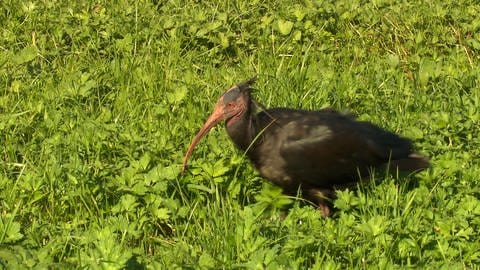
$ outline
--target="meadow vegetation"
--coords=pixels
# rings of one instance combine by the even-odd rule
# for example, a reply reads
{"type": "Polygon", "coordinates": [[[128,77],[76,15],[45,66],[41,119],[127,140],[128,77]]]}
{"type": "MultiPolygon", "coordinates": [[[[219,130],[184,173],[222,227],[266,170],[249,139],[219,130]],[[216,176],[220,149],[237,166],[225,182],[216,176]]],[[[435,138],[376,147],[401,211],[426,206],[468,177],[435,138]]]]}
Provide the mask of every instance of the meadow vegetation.
{"type": "Polygon", "coordinates": [[[480,263],[480,9],[478,1],[400,1],[396,0],[240,1],[151,0],[131,1],[26,1],[2,0],[0,10],[0,269],[86,268],[91,269],[307,269],[401,269],[408,268],[471,269],[480,263]],[[334,217],[324,219],[314,207],[300,200],[282,195],[280,190],[262,180],[241,152],[235,149],[222,127],[214,129],[197,147],[185,176],[180,175],[182,159],[187,147],[223,91],[235,83],[258,74],[255,96],[265,107],[282,106],[307,109],[330,107],[355,113],[361,118],[413,139],[419,152],[431,157],[432,169],[399,179],[388,176],[382,181],[339,192],[334,217]]]}

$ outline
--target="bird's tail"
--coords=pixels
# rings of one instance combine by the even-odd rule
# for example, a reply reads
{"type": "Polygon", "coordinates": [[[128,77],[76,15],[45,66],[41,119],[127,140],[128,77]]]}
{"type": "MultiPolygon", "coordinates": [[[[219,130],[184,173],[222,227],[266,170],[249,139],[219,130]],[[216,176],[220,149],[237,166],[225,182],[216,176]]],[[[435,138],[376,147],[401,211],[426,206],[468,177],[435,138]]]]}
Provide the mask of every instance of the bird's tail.
{"type": "Polygon", "coordinates": [[[421,155],[416,153],[412,153],[406,158],[399,159],[393,160],[390,161],[389,166],[392,169],[398,169],[399,171],[408,172],[415,172],[423,170],[430,167],[430,164],[429,159],[421,155]]]}

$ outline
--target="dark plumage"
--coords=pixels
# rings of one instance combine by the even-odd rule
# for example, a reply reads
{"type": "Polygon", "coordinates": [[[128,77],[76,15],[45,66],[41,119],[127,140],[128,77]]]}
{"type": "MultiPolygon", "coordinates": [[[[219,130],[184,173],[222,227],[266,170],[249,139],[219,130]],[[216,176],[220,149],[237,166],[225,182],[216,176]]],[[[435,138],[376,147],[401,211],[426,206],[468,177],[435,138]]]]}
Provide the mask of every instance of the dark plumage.
{"type": "Polygon", "coordinates": [[[231,139],[241,151],[246,151],[249,158],[263,177],[283,188],[287,194],[296,195],[300,188],[304,197],[318,205],[326,217],[330,212],[325,200],[334,197],[334,190],[368,177],[373,169],[377,168],[395,170],[410,172],[418,171],[429,166],[428,160],[422,156],[414,153],[411,141],[367,122],[357,121],[353,116],[340,113],[332,109],[325,109],[317,111],[310,111],[282,108],[265,109],[256,115],[255,110],[258,105],[251,97],[251,86],[256,78],[234,86],[228,90],[220,97],[212,114],[192,142],[184,159],[183,172],[194,147],[205,133],[222,120],[226,120],[226,129],[231,139]]]}

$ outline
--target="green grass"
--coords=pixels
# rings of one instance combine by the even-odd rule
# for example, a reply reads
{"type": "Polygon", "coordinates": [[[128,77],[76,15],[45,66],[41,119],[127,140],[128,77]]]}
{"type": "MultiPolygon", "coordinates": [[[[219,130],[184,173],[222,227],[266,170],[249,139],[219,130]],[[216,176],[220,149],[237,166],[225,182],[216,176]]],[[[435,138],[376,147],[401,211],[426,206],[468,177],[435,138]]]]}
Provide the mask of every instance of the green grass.
{"type": "Polygon", "coordinates": [[[437,1],[275,1],[141,1],[7,1],[0,1],[0,157],[0,269],[128,268],[277,269],[417,268],[468,269],[480,264],[480,54],[480,6],[474,1],[441,2],[437,1]],[[222,128],[216,128],[200,143],[191,159],[188,174],[180,176],[183,154],[221,93],[231,85],[257,74],[259,78],[255,97],[266,106],[284,106],[314,110],[328,106],[356,113],[361,118],[414,139],[419,151],[431,157],[433,168],[400,181],[392,178],[338,193],[335,216],[324,220],[313,206],[282,195],[279,189],[264,183],[240,151],[235,149],[222,128]]]}

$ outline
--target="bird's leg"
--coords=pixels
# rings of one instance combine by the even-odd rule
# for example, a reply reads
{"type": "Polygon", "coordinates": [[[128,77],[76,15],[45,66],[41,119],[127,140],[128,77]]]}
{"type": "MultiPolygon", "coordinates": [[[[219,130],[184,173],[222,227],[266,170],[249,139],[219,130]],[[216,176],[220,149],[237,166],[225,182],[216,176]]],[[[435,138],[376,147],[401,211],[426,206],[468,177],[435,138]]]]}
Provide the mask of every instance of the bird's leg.
{"type": "Polygon", "coordinates": [[[328,203],[334,195],[334,191],[333,190],[325,189],[313,188],[309,188],[305,191],[307,191],[307,196],[310,200],[316,204],[319,210],[320,210],[323,217],[327,217],[330,216],[331,212],[328,203]]]}
{"type": "Polygon", "coordinates": [[[326,217],[330,216],[330,209],[328,205],[324,203],[320,203],[319,202],[318,207],[322,214],[322,217],[326,217]]]}

